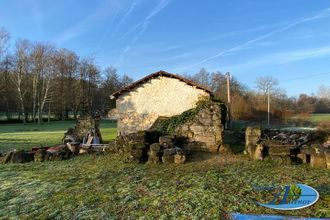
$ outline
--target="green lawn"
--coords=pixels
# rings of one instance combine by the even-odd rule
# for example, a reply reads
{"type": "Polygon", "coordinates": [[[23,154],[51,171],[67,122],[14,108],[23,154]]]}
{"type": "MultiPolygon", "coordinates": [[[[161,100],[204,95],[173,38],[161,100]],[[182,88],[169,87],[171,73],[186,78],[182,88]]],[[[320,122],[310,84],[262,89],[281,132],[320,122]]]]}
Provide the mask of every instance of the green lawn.
{"type": "MultiPolygon", "coordinates": [[[[44,123],[40,125],[35,124],[31,123],[25,125],[19,124],[0,124],[0,152],[5,152],[12,149],[30,149],[31,147],[43,145],[44,146],[56,144],[62,143],[60,142],[68,128],[74,127],[76,121],[55,121],[57,122],[44,123]]],[[[101,130],[102,136],[105,142],[116,137],[116,126],[115,122],[109,121],[101,121],[101,130]]]]}
{"type": "Polygon", "coordinates": [[[313,114],[312,116],[311,114],[310,120],[313,122],[317,122],[330,121],[330,114],[313,114]]]}
{"type": "MultiPolygon", "coordinates": [[[[275,214],[279,214],[299,216],[322,217],[330,216],[330,171],[326,169],[318,169],[303,165],[296,166],[277,164],[271,161],[252,161],[242,154],[228,156],[216,154],[198,154],[190,155],[188,163],[182,165],[170,164],[128,164],[123,162],[123,156],[107,154],[100,156],[93,155],[81,156],[66,161],[34,162],[22,164],[0,164],[0,219],[14,218],[23,219],[138,219],[218,219],[226,212],[233,212],[275,214]],[[304,209],[293,211],[278,211],[258,206],[255,201],[261,199],[261,194],[253,189],[253,185],[270,185],[274,183],[280,184],[305,183],[317,189],[320,194],[320,200],[314,205],[304,209]]],[[[73,126],[72,122],[54,122],[43,126],[31,125],[1,125],[1,147],[19,144],[24,148],[40,144],[40,137],[45,144],[58,143],[67,127],[73,126]],[[4,136],[8,139],[3,141],[4,136]],[[35,138],[35,133],[39,138],[35,138]]],[[[115,136],[115,125],[110,122],[102,122],[101,131],[104,137],[109,139],[115,136]]]]}
{"type": "Polygon", "coordinates": [[[311,114],[309,115],[297,115],[292,118],[294,119],[298,119],[316,123],[326,121],[330,121],[330,114],[311,114]]]}

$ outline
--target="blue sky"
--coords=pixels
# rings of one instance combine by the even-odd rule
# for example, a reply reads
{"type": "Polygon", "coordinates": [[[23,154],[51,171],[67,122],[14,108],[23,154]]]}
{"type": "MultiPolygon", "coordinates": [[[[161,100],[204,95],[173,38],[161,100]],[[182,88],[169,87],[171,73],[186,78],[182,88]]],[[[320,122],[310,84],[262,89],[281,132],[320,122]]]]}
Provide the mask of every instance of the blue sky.
{"type": "Polygon", "coordinates": [[[296,95],[302,92],[315,93],[320,84],[330,85],[330,1],[326,0],[238,0],[234,1],[214,0],[96,0],[59,0],[55,1],[45,0],[0,0],[0,25],[10,32],[13,40],[24,38],[34,41],[51,42],[57,46],[71,49],[81,56],[94,56],[98,65],[103,68],[111,65],[135,79],[159,70],[164,70],[174,73],[194,73],[204,66],[209,71],[229,72],[252,89],[257,76],[271,75],[278,79],[281,87],[285,88],[289,95],[296,95]]]}

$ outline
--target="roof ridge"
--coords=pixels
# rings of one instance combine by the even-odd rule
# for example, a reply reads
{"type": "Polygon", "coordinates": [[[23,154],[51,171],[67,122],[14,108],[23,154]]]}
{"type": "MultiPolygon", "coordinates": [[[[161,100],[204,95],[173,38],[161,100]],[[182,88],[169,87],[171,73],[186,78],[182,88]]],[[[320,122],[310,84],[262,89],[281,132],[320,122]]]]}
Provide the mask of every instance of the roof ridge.
{"type": "Polygon", "coordinates": [[[124,87],[112,94],[110,95],[111,99],[116,98],[118,98],[120,95],[133,89],[139,85],[153,78],[161,76],[164,76],[177,79],[184,82],[189,85],[191,86],[195,86],[197,88],[205,91],[211,94],[213,93],[208,89],[192,81],[182,77],[176,74],[170,73],[163,70],[159,70],[159,71],[152,73],[124,87]]]}

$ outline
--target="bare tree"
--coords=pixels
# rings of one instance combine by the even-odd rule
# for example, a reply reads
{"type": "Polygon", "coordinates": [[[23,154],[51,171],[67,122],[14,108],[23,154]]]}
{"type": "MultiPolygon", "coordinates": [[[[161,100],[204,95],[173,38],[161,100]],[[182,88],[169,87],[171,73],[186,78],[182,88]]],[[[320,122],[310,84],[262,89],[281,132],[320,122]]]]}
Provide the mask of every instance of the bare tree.
{"type": "Polygon", "coordinates": [[[197,82],[198,84],[203,86],[205,87],[209,87],[210,83],[210,73],[204,68],[203,68],[192,77],[193,81],[197,82]]]}
{"type": "Polygon", "coordinates": [[[263,94],[263,95],[267,96],[267,106],[268,118],[267,116],[268,124],[268,128],[270,125],[270,102],[271,94],[274,90],[277,85],[278,85],[278,81],[274,78],[271,76],[267,76],[265,77],[261,77],[257,78],[256,82],[256,86],[260,92],[261,91],[263,94]]]}
{"type": "Polygon", "coordinates": [[[5,29],[4,28],[0,28],[0,62],[1,62],[7,50],[9,39],[10,41],[10,36],[9,32],[5,29]]]}
{"type": "Polygon", "coordinates": [[[34,123],[38,118],[38,123],[42,123],[42,115],[46,102],[49,102],[51,85],[55,74],[55,64],[54,59],[55,49],[51,45],[40,43],[35,43],[31,55],[31,64],[32,70],[31,74],[32,84],[32,116],[34,123]]]}
{"type": "Polygon", "coordinates": [[[7,121],[10,117],[9,104],[9,99],[8,97],[10,89],[9,80],[8,81],[11,64],[10,60],[11,61],[10,57],[7,53],[8,44],[10,39],[10,37],[9,33],[6,29],[2,28],[0,28],[0,95],[4,97],[3,101],[4,101],[6,107],[6,111],[7,121]]]}
{"type": "Polygon", "coordinates": [[[129,77],[129,76],[124,74],[121,79],[120,86],[120,87],[124,87],[133,83],[133,79],[129,77]]]}
{"type": "Polygon", "coordinates": [[[325,99],[329,99],[330,101],[330,86],[321,85],[318,90],[318,95],[319,97],[325,99]]]}
{"type": "Polygon", "coordinates": [[[21,40],[16,43],[15,53],[14,68],[12,76],[13,85],[14,84],[16,89],[19,102],[20,110],[23,117],[22,116],[24,125],[26,123],[25,100],[25,96],[28,90],[27,84],[28,82],[28,76],[30,69],[30,52],[31,44],[29,41],[25,40],[21,40]]]}
{"type": "Polygon", "coordinates": [[[57,70],[56,69],[56,62],[54,58],[55,56],[55,50],[52,46],[48,45],[45,45],[46,50],[44,55],[44,59],[45,65],[44,63],[43,69],[40,73],[40,80],[38,88],[39,88],[38,94],[38,123],[42,123],[42,114],[44,110],[45,104],[51,102],[51,91],[54,80],[53,80],[57,70]]]}
{"type": "Polygon", "coordinates": [[[270,91],[270,93],[274,90],[277,85],[278,87],[278,80],[274,78],[271,76],[266,76],[264,77],[258,77],[256,81],[255,81],[257,89],[265,95],[269,93],[270,91]]]}
{"type": "Polygon", "coordinates": [[[76,118],[79,105],[79,101],[80,93],[78,85],[77,76],[77,70],[79,63],[79,59],[77,55],[73,52],[69,50],[65,49],[61,49],[56,52],[55,58],[54,56],[57,70],[56,73],[56,90],[52,93],[55,97],[52,102],[54,109],[61,120],[67,119],[69,116],[69,111],[73,111],[76,118]]]}

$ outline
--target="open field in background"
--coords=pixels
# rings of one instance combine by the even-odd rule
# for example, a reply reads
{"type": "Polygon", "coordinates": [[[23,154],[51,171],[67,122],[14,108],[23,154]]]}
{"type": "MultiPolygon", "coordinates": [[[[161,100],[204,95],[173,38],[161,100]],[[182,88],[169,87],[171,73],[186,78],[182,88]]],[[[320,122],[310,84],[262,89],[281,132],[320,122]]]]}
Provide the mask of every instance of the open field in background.
{"type": "Polygon", "coordinates": [[[313,114],[311,115],[296,116],[295,118],[298,119],[314,122],[319,123],[317,122],[330,121],[330,114],[313,114]]]}
{"type": "MultiPolygon", "coordinates": [[[[271,121],[270,126],[270,127],[274,129],[291,128],[289,127],[296,128],[314,128],[321,122],[323,122],[330,121],[330,114],[313,114],[309,115],[297,115],[289,119],[287,123],[281,123],[281,124],[271,121]]],[[[241,120],[232,121],[231,125],[231,129],[235,130],[239,130],[244,129],[248,126],[254,125],[259,126],[263,128],[267,128],[268,127],[267,123],[267,119],[265,118],[266,119],[261,122],[253,122],[241,120]]]]}
{"type": "MultiPolygon", "coordinates": [[[[11,149],[24,149],[28,150],[32,147],[41,145],[46,146],[57,144],[60,144],[63,137],[68,128],[75,126],[75,121],[55,121],[53,122],[46,122],[40,125],[29,123],[25,125],[21,124],[0,124],[0,152],[5,152],[11,149]]],[[[103,140],[106,142],[116,137],[116,123],[112,121],[105,120],[100,123],[103,140]]]]}

